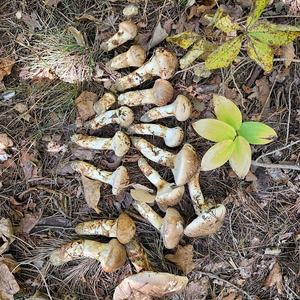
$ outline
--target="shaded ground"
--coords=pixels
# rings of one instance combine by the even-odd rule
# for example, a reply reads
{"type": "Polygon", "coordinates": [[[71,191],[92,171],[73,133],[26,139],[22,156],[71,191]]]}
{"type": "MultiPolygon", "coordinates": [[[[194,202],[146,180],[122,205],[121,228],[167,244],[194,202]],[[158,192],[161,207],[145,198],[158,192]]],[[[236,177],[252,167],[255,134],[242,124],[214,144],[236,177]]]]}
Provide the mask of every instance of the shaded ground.
{"type": "MultiPolygon", "coordinates": [[[[100,98],[117,77],[121,77],[131,71],[109,72],[104,64],[115,55],[126,51],[132,43],[128,43],[107,54],[100,51],[100,43],[113,34],[124,17],[122,11],[126,4],[122,2],[111,3],[101,0],[61,1],[57,4],[35,0],[13,1],[2,1],[0,8],[0,57],[15,59],[12,73],[4,77],[0,103],[0,133],[6,133],[14,143],[8,148],[9,160],[0,164],[0,216],[11,220],[17,237],[8,250],[21,265],[21,270],[14,275],[20,287],[17,299],[26,299],[37,290],[50,295],[54,299],[65,299],[69,295],[76,299],[111,299],[115,287],[126,277],[135,272],[129,261],[119,270],[113,273],[102,272],[100,264],[90,260],[77,261],[55,268],[48,264],[48,257],[51,250],[75,238],[74,227],[80,222],[100,217],[85,202],[81,178],[70,166],[71,160],[82,159],[108,170],[105,160],[111,162],[115,157],[109,152],[81,149],[70,142],[70,136],[77,132],[111,138],[120,127],[110,125],[95,131],[83,129],[74,102],[82,91],[95,92],[100,98]],[[66,27],[73,26],[82,32],[86,47],[80,47],[66,27]],[[97,22],[87,19],[76,21],[83,13],[95,17],[97,22]],[[14,105],[22,103],[26,109],[22,111],[14,105]],[[5,96],[4,92],[16,92],[13,97],[5,96]]],[[[299,50],[299,37],[294,42],[296,61],[287,67],[278,58],[271,73],[266,75],[255,64],[240,57],[230,68],[215,71],[207,78],[198,78],[194,73],[194,68],[179,70],[171,80],[177,94],[184,93],[194,104],[193,116],[188,121],[180,122],[171,118],[160,120],[159,124],[182,127],[186,133],[184,141],[192,144],[201,156],[213,144],[201,138],[192,130],[190,123],[200,118],[213,116],[211,99],[213,91],[231,99],[241,108],[244,120],[260,120],[276,130],[279,139],[269,145],[252,147],[253,159],[262,163],[286,165],[281,169],[257,167],[251,169],[253,176],[244,181],[237,179],[227,164],[216,170],[202,173],[200,182],[204,195],[224,204],[228,212],[222,227],[213,235],[194,239],[183,237],[181,245],[193,244],[195,267],[188,275],[189,283],[185,292],[171,299],[242,299],[249,299],[250,295],[255,299],[300,299],[299,256],[299,213],[299,169],[290,169],[286,166],[299,164],[299,50]]],[[[200,15],[191,16],[191,9],[175,1],[150,1],[137,3],[139,14],[131,19],[139,26],[139,43],[147,43],[159,21],[170,36],[188,30],[203,33],[205,23],[200,15]]],[[[159,233],[134,211],[128,189],[122,197],[112,196],[110,186],[104,184],[101,188],[100,218],[116,218],[123,211],[128,212],[137,223],[137,238],[145,248],[155,271],[184,274],[163,256],[174,251],[164,249],[159,233]]],[[[282,2],[275,1],[268,6],[262,17],[272,22],[299,26],[299,2],[294,0],[282,2]]],[[[132,147],[121,163],[129,170],[131,183],[138,183],[153,188],[137,167],[138,151],[132,147]]],[[[218,1],[236,18],[241,22],[250,9],[246,2],[218,1]]],[[[195,216],[187,189],[184,196],[177,207],[188,224],[195,216]]],[[[164,41],[159,44],[174,52],[179,59],[186,53],[174,44],[164,41]]],[[[173,180],[171,171],[159,165],[151,164],[167,181],[173,180]]],[[[150,106],[134,107],[135,123],[150,106]]],[[[147,136],[147,140],[160,147],[166,148],[160,138],[147,136]]],[[[153,80],[141,85],[141,89],[153,87],[153,80]]],[[[96,237],[98,241],[107,242],[108,238],[96,237]]],[[[148,58],[152,55],[154,49],[149,49],[148,58]]]]}

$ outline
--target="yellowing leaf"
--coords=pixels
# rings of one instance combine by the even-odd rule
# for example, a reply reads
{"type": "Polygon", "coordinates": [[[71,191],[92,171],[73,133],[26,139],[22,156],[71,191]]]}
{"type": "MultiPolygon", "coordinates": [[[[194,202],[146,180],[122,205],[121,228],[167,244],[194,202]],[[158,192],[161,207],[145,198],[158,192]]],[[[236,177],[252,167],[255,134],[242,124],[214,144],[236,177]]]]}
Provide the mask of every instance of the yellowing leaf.
{"type": "MultiPolygon", "coordinates": [[[[227,15],[217,19],[214,25],[217,28],[221,30],[226,33],[232,32],[236,30],[241,30],[241,28],[238,24],[238,23],[232,20],[229,15],[227,15]]],[[[205,19],[212,21],[213,19],[214,18],[209,15],[205,15],[205,19]]]]}
{"type": "Polygon", "coordinates": [[[273,58],[274,56],[272,48],[266,44],[262,43],[262,42],[255,39],[250,36],[248,36],[248,40],[247,53],[250,58],[255,61],[255,63],[259,65],[266,73],[270,73],[273,67],[273,58]]]}
{"type": "Polygon", "coordinates": [[[271,45],[279,45],[279,46],[288,44],[300,35],[300,28],[292,26],[284,25],[279,25],[268,23],[262,23],[264,24],[260,24],[251,30],[247,33],[248,37],[250,35],[255,37],[263,42],[263,43],[271,45]]]}
{"type": "Polygon", "coordinates": [[[193,123],[192,125],[194,129],[198,134],[206,139],[207,139],[214,142],[220,142],[226,140],[232,140],[235,138],[236,134],[235,130],[231,126],[227,124],[222,121],[214,119],[202,119],[193,123]]]}
{"type": "Polygon", "coordinates": [[[242,115],[240,111],[236,105],[230,100],[223,96],[214,94],[213,96],[213,100],[214,110],[218,120],[225,122],[236,130],[239,129],[242,123],[242,115]]]}
{"type": "Polygon", "coordinates": [[[208,69],[214,69],[221,68],[229,66],[231,62],[235,59],[240,50],[243,37],[243,35],[240,36],[235,38],[230,39],[219,47],[213,52],[209,55],[205,62],[206,65],[208,69]]]}
{"type": "Polygon", "coordinates": [[[229,160],[230,165],[235,173],[241,178],[244,178],[247,174],[250,168],[251,162],[251,150],[250,146],[248,142],[244,137],[240,136],[238,136],[234,141],[234,149],[232,154],[229,160]]]}
{"type": "Polygon", "coordinates": [[[234,149],[234,144],[233,140],[225,140],[216,144],[207,151],[203,157],[201,163],[201,170],[203,171],[207,171],[215,169],[223,165],[230,157],[231,156],[234,149]]]}
{"type": "Polygon", "coordinates": [[[254,5],[251,10],[248,16],[247,21],[246,28],[251,28],[259,18],[264,9],[269,2],[271,0],[256,0],[255,2],[254,0],[254,5]]]}
{"type": "Polygon", "coordinates": [[[85,41],[81,32],[79,31],[74,27],[70,27],[72,26],[68,27],[69,32],[71,33],[74,38],[75,38],[78,45],[85,48],[86,46],[85,41]]]}
{"type": "Polygon", "coordinates": [[[277,136],[276,132],[270,127],[269,126],[259,122],[243,122],[241,126],[237,131],[239,135],[244,137],[250,144],[259,145],[265,144],[269,143],[274,140],[277,136]]]}
{"type": "Polygon", "coordinates": [[[179,61],[180,63],[180,68],[183,69],[193,62],[196,59],[205,51],[204,41],[206,40],[202,39],[195,43],[192,49],[179,61]]]}
{"type": "Polygon", "coordinates": [[[181,48],[186,49],[191,46],[194,42],[202,38],[201,36],[193,32],[189,31],[186,31],[171,37],[167,37],[166,40],[169,42],[175,43],[176,44],[181,47],[181,48]]]}

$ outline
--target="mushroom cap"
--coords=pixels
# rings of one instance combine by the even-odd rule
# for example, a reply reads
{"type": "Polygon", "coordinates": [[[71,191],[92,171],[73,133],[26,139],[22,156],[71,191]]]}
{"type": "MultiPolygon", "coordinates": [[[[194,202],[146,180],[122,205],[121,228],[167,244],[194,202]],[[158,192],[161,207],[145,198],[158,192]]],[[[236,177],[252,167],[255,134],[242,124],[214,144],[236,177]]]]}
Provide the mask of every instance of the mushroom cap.
{"type": "Polygon", "coordinates": [[[113,139],[113,146],[115,154],[119,157],[121,157],[125,155],[128,151],[130,147],[130,140],[126,134],[121,131],[117,131],[113,139]]]}
{"type": "Polygon", "coordinates": [[[198,171],[199,167],[199,157],[194,148],[189,144],[184,144],[183,148],[181,149],[175,157],[174,162],[174,167],[172,170],[173,176],[174,174],[175,183],[179,186],[183,185],[188,182],[191,177],[198,171]]]}
{"type": "Polygon", "coordinates": [[[188,225],[186,227],[184,231],[184,234],[189,237],[197,237],[211,234],[218,230],[222,224],[225,217],[226,211],[226,209],[224,205],[220,204],[213,208],[208,211],[202,213],[188,225]]]}
{"type": "Polygon", "coordinates": [[[123,213],[122,212],[118,218],[117,225],[117,237],[118,241],[122,244],[126,244],[130,242],[134,236],[136,231],[136,227],[134,222],[127,214],[123,213]]]}
{"type": "Polygon", "coordinates": [[[189,279],[185,276],[180,276],[167,273],[158,273],[150,271],[143,271],[143,272],[136,274],[130,276],[124,279],[116,288],[113,296],[113,300],[123,300],[128,299],[136,293],[138,292],[141,294],[160,298],[164,296],[171,296],[175,294],[180,293],[186,286],[189,279]]]}
{"type": "Polygon", "coordinates": [[[175,101],[175,107],[174,114],[177,120],[179,121],[183,121],[187,120],[190,116],[193,108],[191,103],[188,99],[188,98],[183,95],[178,95],[175,101]]]}
{"type": "Polygon", "coordinates": [[[115,171],[113,177],[112,188],[112,192],[115,196],[123,192],[121,191],[126,188],[129,184],[130,179],[126,167],[122,166],[119,166],[115,171]]]}
{"type": "Polygon", "coordinates": [[[176,209],[174,208],[169,207],[166,211],[166,215],[165,215],[163,224],[161,228],[161,233],[163,237],[164,245],[167,249],[171,249],[175,248],[178,244],[180,240],[183,235],[184,229],[184,221],[182,217],[176,209]]]}
{"type": "Polygon", "coordinates": [[[125,106],[121,106],[120,108],[116,110],[117,112],[117,116],[118,122],[117,122],[120,126],[125,127],[129,126],[134,120],[134,116],[133,111],[129,108],[125,106]]]}
{"type": "Polygon", "coordinates": [[[145,61],[147,55],[145,49],[140,46],[136,45],[132,45],[127,52],[127,58],[128,66],[136,67],[140,67],[145,61]]]}
{"type": "Polygon", "coordinates": [[[185,190],[184,186],[178,186],[172,185],[167,183],[164,189],[160,190],[158,190],[155,199],[159,205],[175,205],[181,200],[185,190]]]}
{"type": "Polygon", "coordinates": [[[153,88],[153,92],[155,100],[155,104],[158,106],[162,106],[168,103],[172,98],[174,93],[174,89],[170,82],[164,79],[157,79],[154,84],[153,88]]]}
{"type": "Polygon", "coordinates": [[[164,139],[165,143],[168,147],[175,147],[179,146],[182,142],[184,137],[184,132],[181,127],[177,126],[173,128],[168,128],[164,139]]]}
{"type": "Polygon", "coordinates": [[[112,272],[118,269],[124,265],[127,257],[125,247],[119,243],[117,239],[111,239],[109,243],[109,249],[106,254],[105,258],[101,262],[101,266],[104,272],[112,272]]]}

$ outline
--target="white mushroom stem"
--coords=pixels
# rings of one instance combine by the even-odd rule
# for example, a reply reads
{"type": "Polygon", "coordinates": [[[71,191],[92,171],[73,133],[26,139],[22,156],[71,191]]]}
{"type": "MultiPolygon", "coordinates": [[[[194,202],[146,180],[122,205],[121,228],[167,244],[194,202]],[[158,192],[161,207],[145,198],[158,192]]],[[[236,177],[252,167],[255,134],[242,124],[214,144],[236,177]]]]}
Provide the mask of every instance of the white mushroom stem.
{"type": "Polygon", "coordinates": [[[106,112],[116,101],[116,97],[111,93],[105,93],[102,97],[102,98],[97,101],[93,106],[93,108],[97,115],[100,115],[106,112]]]}
{"type": "Polygon", "coordinates": [[[192,112],[192,105],[190,101],[186,97],[182,95],[178,95],[176,99],[172,104],[166,105],[167,106],[156,107],[150,110],[143,115],[140,120],[143,122],[151,122],[151,121],[163,118],[170,117],[174,116],[178,121],[183,121],[187,120],[190,116],[192,112]]]}
{"type": "Polygon", "coordinates": [[[121,157],[125,155],[128,151],[130,147],[130,141],[127,135],[120,131],[119,131],[111,138],[102,138],[91,136],[85,136],[81,134],[76,134],[72,136],[71,137],[71,141],[83,147],[91,149],[104,150],[113,150],[118,157],[121,157]]]}
{"type": "Polygon", "coordinates": [[[134,117],[134,115],[131,109],[125,106],[123,106],[119,108],[114,110],[110,110],[98,116],[92,120],[85,123],[84,127],[94,129],[98,129],[106,125],[115,123],[121,125],[119,126],[126,127],[133,123],[134,117]]]}
{"type": "Polygon", "coordinates": [[[192,202],[194,209],[196,214],[199,215],[202,213],[205,203],[203,195],[200,187],[199,178],[200,172],[197,172],[188,182],[188,188],[189,192],[192,202]]]}
{"type": "Polygon", "coordinates": [[[102,269],[106,272],[112,272],[118,269],[123,266],[126,260],[126,250],[116,239],[112,239],[108,244],[98,242],[90,240],[85,240],[81,239],[70,242],[55,250],[50,254],[50,262],[55,266],[59,266],[67,262],[77,259],[86,257],[93,258],[101,262],[102,269]]]}
{"type": "Polygon", "coordinates": [[[158,106],[162,106],[168,103],[172,99],[174,92],[172,85],[166,80],[162,79],[157,79],[154,84],[153,88],[144,90],[132,91],[121,94],[118,98],[118,103],[121,105],[134,106],[150,104],[154,104],[158,106]]]}
{"type": "Polygon", "coordinates": [[[131,21],[124,21],[119,24],[119,31],[106,41],[101,44],[100,47],[103,50],[107,52],[112,50],[113,49],[130,40],[134,39],[137,34],[138,30],[136,24],[131,21]]]}
{"type": "Polygon", "coordinates": [[[119,55],[115,57],[107,63],[107,67],[112,70],[116,70],[129,67],[140,67],[144,62],[146,58],[146,52],[142,47],[135,45],[134,45],[130,47],[128,51],[119,55]]]}
{"type": "Polygon", "coordinates": [[[145,156],[149,159],[155,162],[168,167],[171,168],[174,178],[176,185],[181,186],[188,182],[188,181],[197,171],[199,167],[199,159],[198,155],[193,147],[189,144],[185,144],[180,151],[176,154],[163,150],[153,145],[144,139],[136,137],[131,137],[132,144],[145,156]]]}
{"type": "Polygon", "coordinates": [[[123,166],[118,167],[114,172],[109,172],[98,168],[90,164],[83,161],[74,161],[70,164],[74,170],[91,179],[98,180],[105,183],[112,185],[112,192],[115,196],[119,194],[129,185],[129,176],[126,168],[123,166]]]}
{"type": "Polygon", "coordinates": [[[169,183],[162,178],[157,171],[154,170],[147,162],[144,158],[140,158],[138,162],[138,165],[141,170],[148,180],[157,187],[157,194],[155,198],[155,199],[159,205],[175,205],[181,200],[184,193],[184,186],[177,187],[173,184],[169,183]]]}
{"type": "Polygon", "coordinates": [[[116,80],[114,87],[117,91],[123,91],[130,88],[135,87],[148,80],[155,76],[159,76],[163,79],[168,79],[172,77],[175,73],[178,67],[178,61],[175,55],[171,52],[161,47],[160,47],[155,50],[153,57],[139,68],[132,73],[126,76],[116,80]]]}
{"type": "Polygon", "coordinates": [[[158,124],[150,124],[142,123],[140,124],[136,124],[132,125],[127,128],[127,133],[130,134],[136,134],[151,135],[158,136],[163,138],[165,143],[168,147],[175,147],[179,146],[182,142],[184,137],[184,131],[178,126],[173,128],[169,128],[165,126],[158,124]]]}

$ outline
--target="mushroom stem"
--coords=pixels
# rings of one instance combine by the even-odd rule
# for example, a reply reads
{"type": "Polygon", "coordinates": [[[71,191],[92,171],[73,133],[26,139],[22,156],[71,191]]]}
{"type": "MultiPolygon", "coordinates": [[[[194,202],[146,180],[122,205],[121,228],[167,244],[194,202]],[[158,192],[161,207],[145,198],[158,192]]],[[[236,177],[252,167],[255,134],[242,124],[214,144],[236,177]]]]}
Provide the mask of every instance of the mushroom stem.
{"type": "Polygon", "coordinates": [[[129,149],[130,147],[130,141],[126,134],[120,131],[118,131],[114,136],[113,138],[102,138],[91,136],[85,136],[81,134],[76,134],[72,136],[71,137],[71,141],[83,147],[91,149],[106,150],[114,150],[115,154],[119,157],[121,157],[125,155],[129,149]]]}
{"type": "Polygon", "coordinates": [[[109,172],[98,168],[90,164],[83,161],[74,161],[70,164],[74,170],[91,179],[99,180],[100,181],[112,185],[112,192],[115,196],[121,193],[127,187],[129,183],[129,178],[128,174],[127,169],[123,166],[118,167],[114,172],[109,172]]]}
{"type": "Polygon", "coordinates": [[[101,262],[102,269],[106,272],[112,272],[118,269],[123,266],[126,260],[126,250],[116,239],[112,239],[108,244],[98,242],[90,240],[85,240],[81,239],[70,242],[55,250],[50,254],[50,262],[55,266],[59,266],[67,262],[77,259],[85,257],[93,258],[101,262]]]}
{"type": "Polygon", "coordinates": [[[154,104],[158,106],[162,106],[166,104],[171,100],[173,96],[174,90],[171,84],[167,80],[161,79],[157,79],[154,84],[153,88],[149,89],[134,91],[127,92],[122,94],[118,97],[118,102],[120,105],[137,106],[139,105],[154,104]]]}
{"type": "Polygon", "coordinates": [[[98,101],[94,103],[93,108],[97,115],[100,115],[106,112],[116,101],[116,97],[111,93],[105,93],[102,97],[102,98],[98,100],[98,101]]]}
{"type": "Polygon", "coordinates": [[[175,72],[178,67],[178,61],[175,55],[171,52],[161,47],[155,49],[154,54],[151,59],[144,64],[139,68],[132,73],[117,80],[116,81],[114,87],[117,91],[123,91],[130,88],[135,87],[139,85],[147,80],[152,78],[154,76],[158,76],[164,79],[168,79],[172,77],[175,73],[175,72]]]}
{"type": "Polygon", "coordinates": [[[119,54],[107,63],[107,67],[111,70],[116,70],[128,67],[140,67],[144,62],[146,58],[146,51],[141,47],[136,45],[132,45],[127,52],[119,54]]]}
{"type": "Polygon", "coordinates": [[[132,123],[134,119],[134,115],[131,109],[125,106],[123,106],[119,108],[114,110],[110,110],[98,116],[92,120],[87,122],[83,125],[87,128],[98,129],[106,125],[116,123],[123,127],[127,127],[128,126],[132,123]]]}
{"type": "Polygon", "coordinates": [[[200,172],[197,172],[188,182],[188,187],[189,193],[191,197],[192,203],[196,214],[199,215],[202,213],[205,203],[204,199],[200,186],[199,182],[199,178],[200,172]]]}
{"type": "Polygon", "coordinates": [[[159,107],[156,107],[150,110],[143,115],[140,120],[143,122],[151,122],[151,121],[163,118],[175,116],[175,118],[179,121],[183,121],[187,120],[190,116],[192,112],[192,105],[190,101],[186,97],[182,95],[178,95],[175,101],[171,104],[159,107]]]}
{"type": "Polygon", "coordinates": [[[163,138],[165,143],[168,147],[175,147],[179,146],[182,142],[184,137],[184,133],[182,129],[178,126],[173,128],[169,128],[165,126],[158,124],[147,124],[141,123],[143,124],[136,124],[132,125],[127,128],[127,133],[131,134],[135,134],[152,135],[158,136],[163,138]]]}

